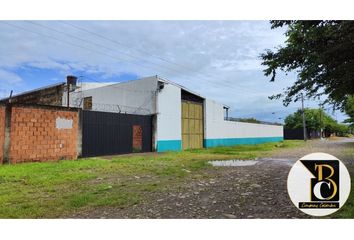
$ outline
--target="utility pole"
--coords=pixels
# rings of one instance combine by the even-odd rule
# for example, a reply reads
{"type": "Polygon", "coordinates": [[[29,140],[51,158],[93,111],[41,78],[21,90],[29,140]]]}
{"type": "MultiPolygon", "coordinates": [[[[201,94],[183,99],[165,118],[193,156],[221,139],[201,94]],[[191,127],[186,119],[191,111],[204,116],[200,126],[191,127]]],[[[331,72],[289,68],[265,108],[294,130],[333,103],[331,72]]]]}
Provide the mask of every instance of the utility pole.
{"type": "Polygon", "coordinates": [[[10,95],[8,101],[10,104],[11,102],[12,98],[11,100],[13,94],[13,90],[10,91],[10,95]]]}
{"type": "Polygon", "coordinates": [[[305,116],[304,104],[304,100],[303,93],[301,93],[302,106],[302,110],[303,124],[303,129],[304,141],[307,141],[306,121],[305,116]]]}
{"type": "Polygon", "coordinates": [[[70,86],[68,82],[67,85],[67,108],[70,108],[70,86]]]}
{"type": "Polygon", "coordinates": [[[320,139],[323,140],[323,122],[322,117],[323,119],[322,114],[322,109],[321,102],[319,106],[320,118],[320,139]]]}

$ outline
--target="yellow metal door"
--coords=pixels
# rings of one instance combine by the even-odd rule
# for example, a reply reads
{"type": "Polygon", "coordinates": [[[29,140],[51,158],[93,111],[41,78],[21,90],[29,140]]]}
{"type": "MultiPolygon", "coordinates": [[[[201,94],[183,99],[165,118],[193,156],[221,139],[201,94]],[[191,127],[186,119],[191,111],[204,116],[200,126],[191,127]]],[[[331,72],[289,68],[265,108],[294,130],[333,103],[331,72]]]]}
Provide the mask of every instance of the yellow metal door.
{"type": "Polygon", "coordinates": [[[189,101],[183,101],[182,102],[182,145],[183,149],[188,149],[203,148],[203,104],[189,101]]]}

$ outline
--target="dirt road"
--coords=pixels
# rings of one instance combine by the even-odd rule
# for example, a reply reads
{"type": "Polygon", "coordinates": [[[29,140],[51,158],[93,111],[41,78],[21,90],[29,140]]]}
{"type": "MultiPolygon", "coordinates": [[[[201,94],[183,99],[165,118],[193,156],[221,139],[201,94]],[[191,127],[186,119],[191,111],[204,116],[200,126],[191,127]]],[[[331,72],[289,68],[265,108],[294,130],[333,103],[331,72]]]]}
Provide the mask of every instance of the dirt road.
{"type": "Polygon", "coordinates": [[[291,149],[286,149],[275,152],[272,156],[264,159],[259,159],[257,164],[251,166],[233,167],[216,167],[207,170],[211,178],[200,180],[196,180],[191,178],[185,183],[183,187],[177,186],[162,193],[155,193],[148,196],[146,201],[140,204],[124,209],[110,208],[96,209],[76,214],[74,218],[308,218],[308,216],[300,212],[290,201],[286,188],[288,172],[295,161],[306,154],[316,152],[325,152],[333,155],[341,159],[347,165],[348,169],[352,166],[354,158],[353,151],[350,150],[354,148],[354,139],[345,140],[327,141],[315,140],[317,141],[310,141],[303,147],[291,149]]]}

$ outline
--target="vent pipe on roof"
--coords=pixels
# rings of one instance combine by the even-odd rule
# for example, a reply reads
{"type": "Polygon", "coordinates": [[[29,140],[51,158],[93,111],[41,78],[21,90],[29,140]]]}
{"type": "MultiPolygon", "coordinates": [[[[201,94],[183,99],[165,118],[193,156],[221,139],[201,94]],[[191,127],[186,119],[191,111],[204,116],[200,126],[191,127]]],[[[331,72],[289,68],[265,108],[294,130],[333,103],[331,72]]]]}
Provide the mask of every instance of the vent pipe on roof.
{"type": "Polygon", "coordinates": [[[77,77],[69,75],[68,77],[67,75],[67,85],[73,88],[70,89],[75,89],[75,88],[77,84],[77,77]]]}
{"type": "Polygon", "coordinates": [[[67,105],[68,109],[70,106],[69,99],[69,95],[71,90],[75,90],[77,83],[77,77],[70,75],[68,75],[67,78],[67,105]]]}

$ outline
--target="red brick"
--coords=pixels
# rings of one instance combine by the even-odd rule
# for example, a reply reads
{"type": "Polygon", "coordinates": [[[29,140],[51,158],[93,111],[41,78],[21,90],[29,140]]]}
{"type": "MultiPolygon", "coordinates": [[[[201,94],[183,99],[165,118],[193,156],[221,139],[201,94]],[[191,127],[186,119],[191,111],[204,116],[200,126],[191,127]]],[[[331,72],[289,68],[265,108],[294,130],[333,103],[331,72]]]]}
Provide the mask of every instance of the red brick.
{"type": "Polygon", "coordinates": [[[4,106],[0,106],[0,165],[3,161],[3,159],[4,149],[3,149],[5,137],[5,108],[4,106]]]}
{"type": "MultiPolygon", "coordinates": [[[[26,108],[20,107],[13,107],[11,122],[11,136],[10,157],[11,163],[39,161],[53,161],[61,159],[65,156],[70,159],[76,159],[77,155],[76,148],[78,136],[78,112],[64,111],[36,108],[30,107],[26,108]],[[73,118],[73,129],[56,129],[55,120],[58,117],[73,118]],[[60,148],[61,143],[64,145],[60,148]]],[[[0,147],[2,147],[1,140],[2,140],[1,129],[2,109],[0,108],[0,147]]],[[[2,149],[0,148],[0,155],[2,157],[1,153],[2,149]]]]}

